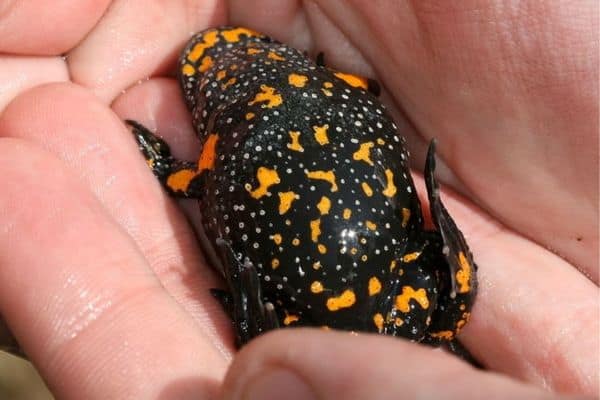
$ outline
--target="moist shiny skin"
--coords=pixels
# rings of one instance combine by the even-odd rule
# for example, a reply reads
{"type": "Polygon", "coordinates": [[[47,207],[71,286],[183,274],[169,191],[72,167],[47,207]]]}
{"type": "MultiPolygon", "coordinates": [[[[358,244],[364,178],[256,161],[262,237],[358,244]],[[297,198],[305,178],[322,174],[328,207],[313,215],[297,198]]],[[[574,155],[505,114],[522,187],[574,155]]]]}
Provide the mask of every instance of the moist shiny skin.
{"type": "Polygon", "coordinates": [[[183,51],[180,61],[180,82],[203,150],[196,162],[174,160],[164,150],[166,145],[138,126],[133,127],[150,167],[173,195],[198,198],[206,236],[216,251],[228,289],[218,294],[232,316],[240,345],[268,329],[306,325],[348,330],[377,332],[435,344],[452,340],[468,320],[476,292],[476,268],[464,238],[441,203],[433,173],[434,166],[432,145],[426,177],[436,231],[424,230],[420,203],[409,171],[404,139],[383,105],[369,90],[368,81],[355,75],[341,73],[315,63],[299,51],[249,29],[226,27],[197,33],[183,51]]]}

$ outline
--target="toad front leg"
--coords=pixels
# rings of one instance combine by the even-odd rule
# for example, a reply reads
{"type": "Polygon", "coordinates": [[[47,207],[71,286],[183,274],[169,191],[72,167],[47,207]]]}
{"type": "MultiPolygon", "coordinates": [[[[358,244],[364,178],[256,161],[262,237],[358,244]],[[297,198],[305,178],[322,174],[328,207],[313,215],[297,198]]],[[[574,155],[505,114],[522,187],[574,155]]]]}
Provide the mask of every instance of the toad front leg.
{"type": "MultiPolygon", "coordinates": [[[[235,326],[238,346],[242,346],[254,337],[266,331],[279,327],[278,318],[272,302],[263,303],[261,286],[256,268],[250,261],[239,261],[231,248],[230,244],[221,238],[216,238],[216,245],[219,258],[219,264],[226,280],[228,291],[217,289],[212,290],[213,295],[220,301],[232,319],[235,326]]],[[[135,121],[127,120],[131,128],[138,145],[148,164],[161,183],[170,194],[179,197],[202,199],[203,193],[202,172],[212,167],[215,152],[216,136],[210,135],[204,145],[198,163],[178,160],[171,156],[169,147],[166,143],[143,126],[135,121]]]]}
{"type": "Polygon", "coordinates": [[[179,197],[200,199],[202,196],[203,187],[201,178],[202,172],[210,168],[214,162],[214,154],[216,142],[216,136],[211,135],[205,142],[198,162],[184,161],[176,159],[171,156],[169,147],[165,142],[136,121],[126,120],[126,122],[131,128],[132,132],[145,159],[154,174],[169,193],[174,196],[179,197]]]}

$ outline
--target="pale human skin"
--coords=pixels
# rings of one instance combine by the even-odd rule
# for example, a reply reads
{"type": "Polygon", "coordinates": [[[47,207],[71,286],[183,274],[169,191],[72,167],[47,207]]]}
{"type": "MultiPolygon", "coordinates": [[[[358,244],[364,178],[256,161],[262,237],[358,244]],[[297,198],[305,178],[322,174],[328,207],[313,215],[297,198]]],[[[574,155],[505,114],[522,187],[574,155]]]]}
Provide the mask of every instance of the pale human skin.
{"type": "MultiPolygon", "coordinates": [[[[282,398],[352,399],[417,397],[445,399],[594,397],[599,395],[598,193],[598,2],[483,1],[449,2],[439,1],[204,1],[192,2],[65,0],[55,2],[4,1],[0,11],[0,312],[58,399],[282,398]],[[446,205],[466,236],[479,266],[480,292],[469,324],[461,334],[462,341],[489,370],[479,371],[446,354],[393,338],[313,330],[288,330],[271,333],[253,342],[234,357],[229,320],[207,290],[221,283],[203,260],[185,216],[152,177],[121,119],[133,118],[159,131],[179,157],[193,159],[199,147],[173,75],[177,53],[193,32],[225,24],[248,26],[301,49],[325,52],[327,65],[376,78],[385,89],[382,98],[405,130],[417,171],[421,171],[426,144],[433,136],[439,140],[439,173],[446,205]]],[[[189,218],[197,218],[194,202],[183,204],[189,218]]]]}

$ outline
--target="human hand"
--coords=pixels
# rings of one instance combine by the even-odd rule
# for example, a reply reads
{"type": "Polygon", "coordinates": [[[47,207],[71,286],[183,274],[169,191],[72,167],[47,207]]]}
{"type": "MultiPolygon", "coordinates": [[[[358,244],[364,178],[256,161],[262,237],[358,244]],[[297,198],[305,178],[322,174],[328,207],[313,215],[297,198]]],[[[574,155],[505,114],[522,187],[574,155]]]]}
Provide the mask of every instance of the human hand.
{"type": "MultiPolygon", "coordinates": [[[[298,8],[295,2],[229,2],[229,20],[224,2],[203,2],[199,5],[121,2],[107,3],[64,2],[71,7],[32,8],[35,18],[16,11],[32,6],[22,3],[4,15],[1,51],[30,54],[31,58],[4,58],[0,76],[4,106],[12,101],[0,117],[0,180],[5,194],[0,199],[0,311],[58,398],[194,397],[215,395],[232,354],[229,322],[207,291],[218,282],[199,255],[190,229],[148,172],[120,118],[134,118],[161,132],[180,158],[196,157],[194,134],[174,80],[167,78],[175,57],[191,33],[224,23],[246,25],[303,49],[325,52],[328,65],[377,78],[388,91],[383,96],[413,145],[416,159],[425,155],[424,145],[432,136],[438,137],[443,179],[478,205],[447,191],[444,200],[469,242],[480,268],[480,291],[471,321],[460,338],[487,368],[556,392],[598,394],[597,117],[594,53],[596,3],[543,10],[537,2],[530,5],[483,2],[447,6],[445,2],[402,3],[309,2],[298,8]],[[74,81],[26,89],[41,82],[74,81]],[[66,60],[41,55],[67,53],[66,60]],[[154,78],[135,86],[135,82],[150,75],[154,78]],[[70,29],[56,30],[57,21],[70,29]]],[[[404,341],[340,333],[275,332],[243,350],[225,384],[236,391],[260,369],[300,348],[308,350],[287,363],[302,372],[329,366],[332,379],[318,382],[305,375],[315,390],[332,392],[348,371],[331,358],[343,359],[371,378],[347,388],[371,389],[423,385],[416,364],[425,366],[442,398],[450,384],[443,382],[449,370],[472,382],[473,393],[487,379],[456,361],[404,341]],[[371,364],[355,349],[375,349],[383,361],[371,364]],[[310,360],[308,349],[328,349],[325,361],[310,360]],[[301,371],[304,360],[311,369],[301,371]]],[[[496,377],[489,378],[511,390],[521,384],[496,377]]]]}

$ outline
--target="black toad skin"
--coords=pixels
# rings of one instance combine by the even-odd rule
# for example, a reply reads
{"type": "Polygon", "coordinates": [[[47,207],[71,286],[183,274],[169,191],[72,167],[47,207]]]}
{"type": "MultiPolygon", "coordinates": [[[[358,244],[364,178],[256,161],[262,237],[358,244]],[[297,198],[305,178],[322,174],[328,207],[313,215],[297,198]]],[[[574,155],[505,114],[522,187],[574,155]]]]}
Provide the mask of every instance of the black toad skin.
{"type": "Polygon", "coordinates": [[[368,90],[367,80],[313,63],[300,52],[249,29],[228,27],[207,30],[193,37],[180,57],[180,83],[203,149],[196,163],[171,159],[166,144],[138,124],[130,123],[148,163],[167,189],[175,195],[198,198],[206,237],[215,251],[229,290],[220,293],[232,316],[240,345],[266,330],[278,327],[307,325],[394,335],[434,344],[452,340],[468,320],[476,292],[476,268],[466,242],[442,204],[434,177],[434,144],[430,149],[425,174],[436,232],[424,230],[420,205],[409,170],[404,140],[384,106],[368,90]]]}

